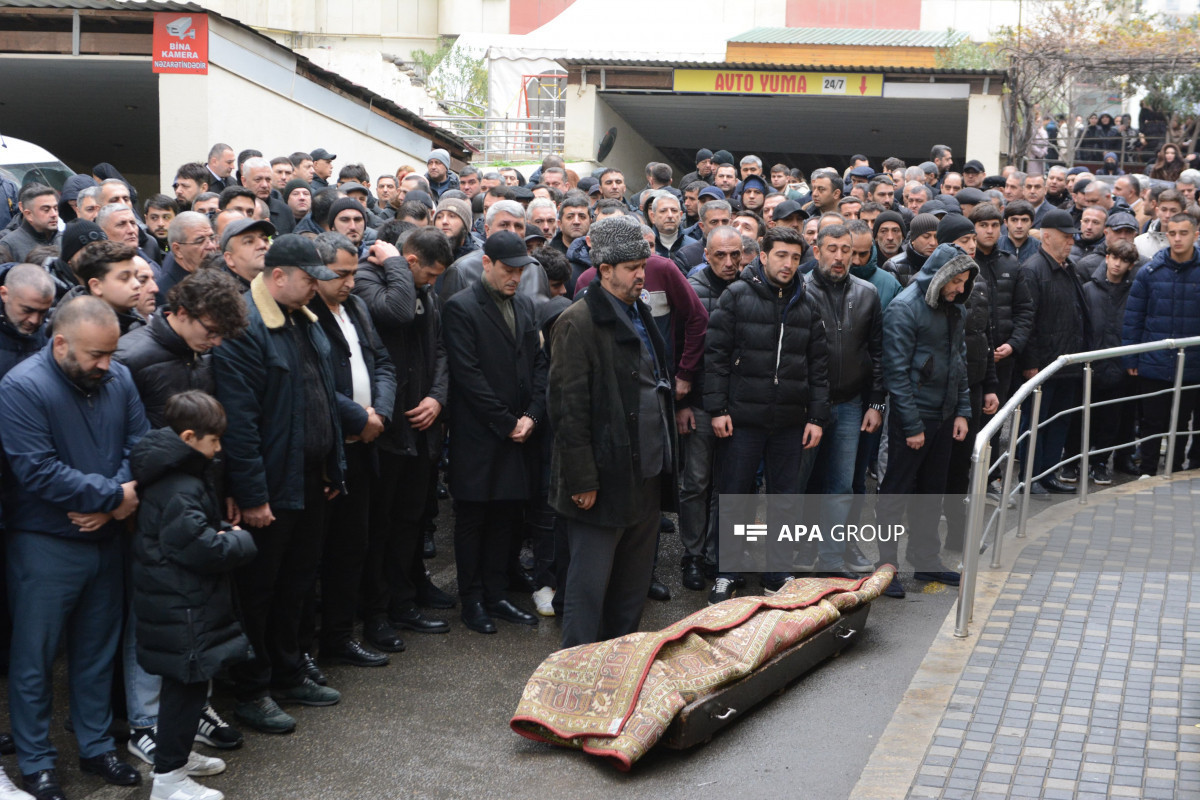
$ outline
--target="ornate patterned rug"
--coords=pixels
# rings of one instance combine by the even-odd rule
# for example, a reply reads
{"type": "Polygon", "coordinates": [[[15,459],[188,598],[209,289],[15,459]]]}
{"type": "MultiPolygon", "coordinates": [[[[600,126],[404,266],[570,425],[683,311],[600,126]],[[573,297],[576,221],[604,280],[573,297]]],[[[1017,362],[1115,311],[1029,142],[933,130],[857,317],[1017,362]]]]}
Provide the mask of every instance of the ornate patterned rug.
{"type": "Polygon", "coordinates": [[[836,621],[842,613],[875,599],[890,582],[895,568],[887,566],[859,580],[809,577],[793,579],[776,595],[738,597],[696,612],[659,632],[644,632],[555,652],[540,665],[528,682],[510,725],[516,733],[531,739],[577,749],[609,759],[617,768],[626,771],[662,738],[675,715],[689,703],[747,675],[774,656],[836,621]]]}

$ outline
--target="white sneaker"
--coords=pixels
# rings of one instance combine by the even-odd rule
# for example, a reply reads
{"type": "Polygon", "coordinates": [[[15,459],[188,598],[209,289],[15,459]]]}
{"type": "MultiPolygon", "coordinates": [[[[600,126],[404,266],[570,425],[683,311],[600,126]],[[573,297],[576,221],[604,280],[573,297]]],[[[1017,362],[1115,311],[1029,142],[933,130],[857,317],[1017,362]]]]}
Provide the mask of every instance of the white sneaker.
{"type": "Polygon", "coordinates": [[[0,768],[0,800],[36,800],[33,796],[15,787],[2,768],[0,768]]]}
{"type": "Polygon", "coordinates": [[[1153,476],[1145,474],[1143,474],[1138,477],[1139,482],[1140,481],[1147,480],[1155,476],[1153,476]]]}
{"type": "Polygon", "coordinates": [[[226,763],[220,758],[205,756],[193,750],[189,755],[185,769],[189,777],[204,777],[216,775],[225,771],[227,767],[226,763]]]}
{"type": "Polygon", "coordinates": [[[543,616],[550,617],[556,616],[552,603],[555,595],[555,590],[548,586],[544,586],[531,594],[535,604],[537,613],[543,616]]]}
{"type": "Polygon", "coordinates": [[[164,774],[153,773],[153,784],[150,800],[224,800],[224,795],[219,791],[202,786],[191,779],[186,773],[186,767],[164,774]]]}

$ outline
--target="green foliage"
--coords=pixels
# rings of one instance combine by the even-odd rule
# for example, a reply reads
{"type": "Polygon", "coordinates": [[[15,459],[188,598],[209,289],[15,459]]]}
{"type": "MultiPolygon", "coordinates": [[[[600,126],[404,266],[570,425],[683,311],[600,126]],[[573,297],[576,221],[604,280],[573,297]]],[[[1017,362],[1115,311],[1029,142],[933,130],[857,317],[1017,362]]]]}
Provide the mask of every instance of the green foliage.
{"type": "Polygon", "coordinates": [[[954,46],[938,48],[935,53],[935,66],[940,69],[957,69],[972,70],[979,69],[1002,70],[1007,68],[1007,62],[993,42],[978,43],[965,39],[954,46]]]}
{"type": "Polygon", "coordinates": [[[488,88],[488,76],[485,57],[473,58],[463,50],[454,47],[454,41],[449,38],[442,38],[437,49],[432,52],[421,50],[412,50],[411,59],[422,68],[426,76],[426,85],[437,99],[451,105],[453,112],[471,116],[484,116],[488,88]]]}

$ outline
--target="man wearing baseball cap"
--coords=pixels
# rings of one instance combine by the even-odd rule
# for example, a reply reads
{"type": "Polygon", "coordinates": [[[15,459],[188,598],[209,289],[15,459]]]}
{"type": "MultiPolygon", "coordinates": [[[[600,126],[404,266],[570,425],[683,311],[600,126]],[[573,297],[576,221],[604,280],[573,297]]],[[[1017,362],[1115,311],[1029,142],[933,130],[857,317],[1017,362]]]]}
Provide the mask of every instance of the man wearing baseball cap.
{"type": "Polygon", "coordinates": [[[978,189],[982,189],[984,179],[988,176],[982,164],[979,160],[971,159],[966,162],[961,171],[964,187],[972,187],[978,189]]]}
{"type": "Polygon", "coordinates": [[[450,376],[450,419],[451,437],[449,489],[454,499],[456,564],[464,625],[484,635],[497,632],[493,617],[521,625],[537,625],[536,617],[505,599],[511,556],[511,538],[525,504],[540,493],[540,434],[546,420],[547,363],[541,349],[533,299],[518,290],[524,269],[541,269],[537,261],[528,255],[522,236],[510,230],[497,230],[484,242],[481,279],[450,298],[443,309],[443,332],[450,376]]]}
{"type": "Polygon", "coordinates": [[[318,148],[310,153],[313,163],[313,177],[311,181],[311,190],[314,194],[319,191],[330,186],[329,179],[332,174],[332,162],[338,157],[323,148],[318,148]]]}
{"type": "Polygon", "coordinates": [[[314,584],[320,558],[328,501],[341,492],[344,460],[329,341],[307,305],[316,293],[317,282],[336,279],[310,240],[294,233],[277,237],[265,255],[263,272],[251,282],[247,298],[249,324],[243,336],[226,341],[213,355],[218,397],[225,409],[229,425],[223,438],[230,495],[226,511],[229,519],[250,530],[259,553],[253,563],[235,572],[245,630],[253,649],[253,658],[231,669],[237,703],[234,716],[247,725],[266,733],[287,733],[295,728],[295,719],[281,710],[275,699],[311,706],[336,705],[341,694],[313,680],[316,664],[299,648],[301,619],[314,584]]]}

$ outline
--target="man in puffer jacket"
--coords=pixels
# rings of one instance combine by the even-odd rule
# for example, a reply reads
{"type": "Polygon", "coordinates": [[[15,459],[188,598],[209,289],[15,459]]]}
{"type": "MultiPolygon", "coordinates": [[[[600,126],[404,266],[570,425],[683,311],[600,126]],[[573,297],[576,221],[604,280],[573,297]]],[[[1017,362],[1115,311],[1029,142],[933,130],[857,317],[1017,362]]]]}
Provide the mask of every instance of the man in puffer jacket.
{"type": "MultiPolygon", "coordinates": [[[[805,485],[829,410],[828,357],[824,325],[797,272],[805,249],[800,233],[778,225],[763,237],[761,259],[751,263],[725,291],[709,319],[705,352],[704,408],[712,417],[712,427],[718,439],[715,472],[718,494],[753,495],[757,469],[765,456],[765,478],[769,494],[799,495],[805,485]]],[[[732,597],[735,576],[728,572],[720,573],[708,598],[711,605],[732,597]]],[[[777,591],[790,576],[785,572],[763,572],[763,588],[777,591]]]]}
{"type": "MultiPolygon", "coordinates": [[[[193,389],[170,398],[163,413],[169,427],[153,430],[141,439],[131,453],[131,468],[142,497],[134,548],[133,580],[138,662],[147,672],[163,676],[154,759],[152,800],[185,795],[196,800],[222,800],[222,793],[200,787],[188,778],[188,763],[201,712],[207,701],[208,683],[224,665],[248,659],[250,646],[235,613],[230,570],[250,563],[257,552],[252,536],[243,529],[222,530],[220,507],[211,476],[211,460],[215,457],[226,422],[223,409],[213,396],[193,389]]],[[[200,757],[207,762],[204,774],[214,774],[224,769],[223,761],[200,757]]]]}
{"type": "MultiPolygon", "coordinates": [[[[940,244],[918,274],[884,311],[883,372],[890,404],[888,468],[879,489],[878,521],[882,525],[896,524],[902,520],[905,503],[897,496],[909,494],[940,494],[944,491],[952,443],[966,438],[971,410],[965,336],[965,299],[970,296],[979,269],[973,260],[955,244],[940,244]]],[[[940,564],[938,535],[938,506],[929,502],[909,505],[907,558],[916,568],[915,579],[957,585],[960,576],[940,564]]],[[[880,563],[898,564],[898,543],[894,540],[880,543],[880,563]]],[[[897,575],[885,591],[888,596],[904,597],[904,589],[897,575]]]]}
{"type": "MultiPolygon", "coordinates": [[[[1200,335],[1200,254],[1195,245],[1197,226],[1195,220],[1185,214],[1177,214],[1163,224],[1169,244],[1136,274],[1128,298],[1122,336],[1124,345],[1200,335]]],[[[1138,378],[1141,393],[1170,389],[1174,381],[1176,354],[1171,350],[1160,350],[1124,358],[1127,373],[1138,378]]],[[[1162,434],[1168,430],[1172,401],[1171,393],[1142,399],[1141,437],[1162,434]]],[[[1187,430],[1187,422],[1198,407],[1200,389],[1182,392],[1178,414],[1180,430],[1187,430]]],[[[1191,349],[1185,356],[1183,386],[1200,383],[1200,354],[1191,349]]],[[[1158,466],[1158,445],[1149,441],[1144,446],[1140,470],[1142,475],[1156,475],[1158,466]]],[[[1184,450],[1181,440],[1175,448],[1173,470],[1182,469],[1184,450]]],[[[1190,460],[1195,461],[1195,454],[1189,454],[1190,460]]]]}
{"type": "MultiPolygon", "coordinates": [[[[1105,349],[1121,346],[1123,322],[1135,264],[1138,258],[1137,249],[1130,241],[1115,242],[1103,257],[1105,263],[1097,267],[1083,289],[1088,312],[1090,346],[1094,349],[1105,349]]],[[[1095,404],[1136,394],[1136,379],[1126,373],[1119,358],[1100,360],[1093,365],[1093,381],[1090,450],[1104,449],[1135,439],[1135,403],[1130,402],[1099,406],[1095,404]]],[[[1107,452],[1090,457],[1090,477],[1099,485],[1112,484],[1108,463],[1111,453],[1107,452]]],[[[1115,469],[1128,474],[1139,474],[1134,458],[1134,446],[1115,451],[1115,469]]]]}

